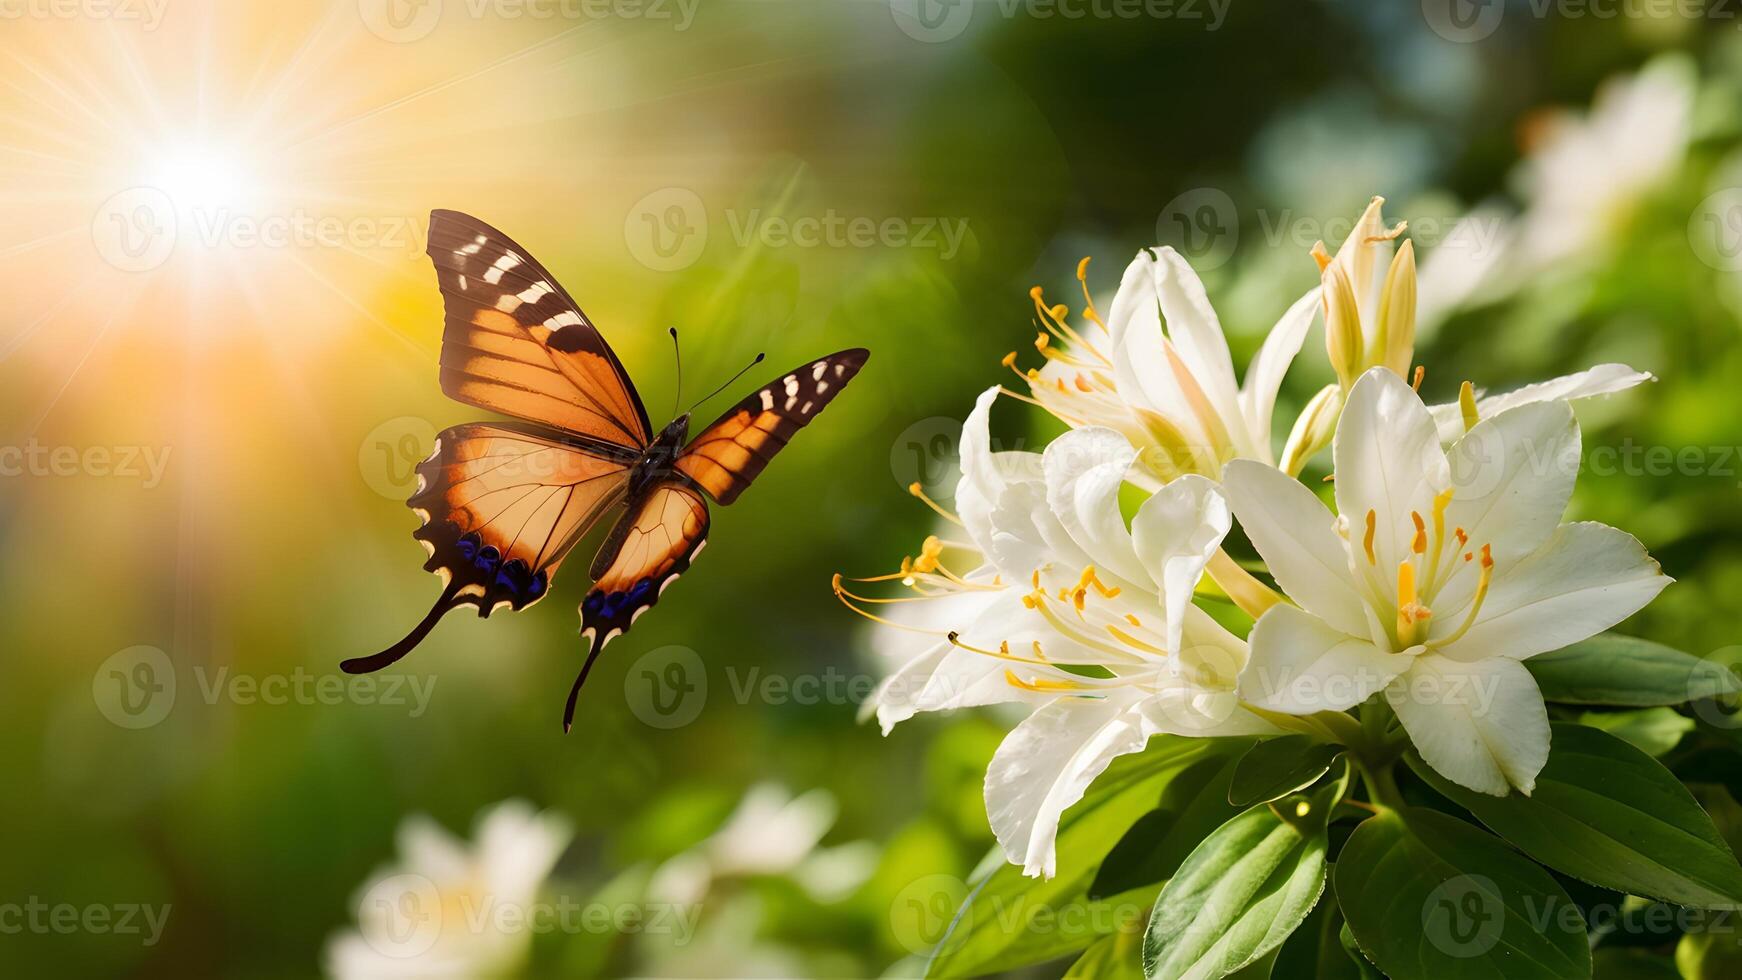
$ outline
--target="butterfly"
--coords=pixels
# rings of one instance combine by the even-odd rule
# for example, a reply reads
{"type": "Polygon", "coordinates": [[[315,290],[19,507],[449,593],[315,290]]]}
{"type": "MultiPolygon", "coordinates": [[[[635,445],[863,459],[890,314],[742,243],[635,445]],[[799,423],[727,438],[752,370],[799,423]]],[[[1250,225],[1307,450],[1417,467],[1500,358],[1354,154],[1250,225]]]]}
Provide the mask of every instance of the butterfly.
{"type": "Polygon", "coordinates": [[[623,510],[589,567],[592,585],[578,608],[589,653],[565,704],[564,731],[570,729],[579,692],[599,652],[647,611],[702,551],[711,524],[707,498],[725,506],[735,501],[798,430],[813,420],[858,373],[870,355],[862,348],[844,350],[802,365],[738,402],[686,444],[691,418],[685,411],[655,435],[636,387],[595,325],[530,252],[487,223],[458,212],[438,209],[431,214],[427,251],[433,262],[446,309],[439,378],[443,392],[462,403],[512,417],[512,421],[465,423],[440,432],[431,455],[416,468],[417,486],[408,503],[424,523],[413,535],[430,554],[424,568],[441,576],[444,588],[429,612],[402,641],[376,655],[345,660],[340,667],[351,674],[381,670],[407,655],[449,610],[472,604],[482,618],[503,607],[518,611],[544,598],[559,566],[578,542],[621,504],[623,510]]]}

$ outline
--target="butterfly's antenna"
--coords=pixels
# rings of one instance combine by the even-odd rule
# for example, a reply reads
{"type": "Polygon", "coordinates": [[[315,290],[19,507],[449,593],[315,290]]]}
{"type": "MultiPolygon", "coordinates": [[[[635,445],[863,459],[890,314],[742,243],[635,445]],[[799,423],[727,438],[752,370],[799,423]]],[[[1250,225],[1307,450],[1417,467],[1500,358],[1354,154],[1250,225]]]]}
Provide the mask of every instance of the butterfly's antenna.
{"type": "Polygon", "coordinates": [[[570,731],[580,691],[593,665],[603,648],[604,643],[598,643],[592,647],[583,666],[572,687],[566,702],[563,721],[563,729],[565,734],[570,731]]]}
{"type": "Polygon", "coordinates": [[[674,398],[674,417],[681,406],[682,379],[681,372],[681,349],[678,343],[678,332],[676,326],[670,326],[669,331],[674,347],[674,357],[676,364],[676,394],[674,398]]]}
{"type": "Polygon", "coordinates": [[[690,407],[689,412],[693,412],[698,407],[730,386],[752,368],[763,361],[765,357],[765,352],[757,354],[751,362],[712,392],[705,396],[690,407]]]}

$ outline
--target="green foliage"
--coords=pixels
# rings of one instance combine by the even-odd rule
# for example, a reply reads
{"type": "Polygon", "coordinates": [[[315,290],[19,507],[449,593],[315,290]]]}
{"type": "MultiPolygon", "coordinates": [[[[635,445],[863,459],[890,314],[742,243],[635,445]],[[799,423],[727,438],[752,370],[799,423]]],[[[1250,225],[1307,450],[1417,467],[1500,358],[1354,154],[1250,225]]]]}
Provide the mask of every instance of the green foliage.
{"type": "Polygon", "coordinates": [[[1449,815],[1410,807],[1401,811],[1385,811],[1361,824],[1343,848],[1335,869],[1336,893],[1351,932],[1363,953],[1393,980],[1560,980],[1591,975],[1590,954],[1577,907],[1549,874],[1495,838],[1449,815]]]}
{"type": "Polygon", "coordinates": [[[1228,792],[1228,800],[1233,806],[1242,807],[1274,800],[1312,785],[1328,771],[1341,750],[1338,746],[1317,741],[1306,735],[1290,735],[1267,740],[1256,745],[1237,762],[1228,792]]]}
{"type": "Polygon", "coordinates": [[[1626,707],[1668,706],[1742,691],[1742,684],[1725,666],[1705,661],[1653,641],[1609,633],[1524,661],[1548,702],[1626,707]]]}
{"type": "Polygon", "coordinates": [[[1475,814],[1487,826],[1532,857],[1554,869],[1600,886],[1697,907],[1710,908],[1742,906],[1742,869],[1712,821],[1676,777],[1651,757],[1613,735],[1580,725],[1555,724],[1550,757],[1529,797],[1516,792],[1502,798],[1476,793],[1444,780],[1411,753],[1409,765],[1435,788],[1475,814]]]}

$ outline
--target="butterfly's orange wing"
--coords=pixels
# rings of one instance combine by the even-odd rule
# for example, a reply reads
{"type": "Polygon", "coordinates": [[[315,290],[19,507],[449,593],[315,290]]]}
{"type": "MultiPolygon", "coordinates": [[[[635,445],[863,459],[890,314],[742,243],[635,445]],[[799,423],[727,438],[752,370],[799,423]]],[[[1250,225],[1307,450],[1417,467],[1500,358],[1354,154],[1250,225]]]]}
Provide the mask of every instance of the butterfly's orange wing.
{"type": "Polygon", "coordinates": [[[424,567],[443,578],[444,591],[427,617],[404,641],[379,654],[344,662],[343,669],[358,674],[379,669],[406,655],[444,613],[460,605],[472,604],[485,616],[503,605],[516,611],[546,596],[553,574],[573,546],[600,518],[623,499],[634,454],[611,444],[580,441],[530,425],[474,423],[452,427],[440,433],[434,453],[417,467],[418,488],[408,503],[425,522],[414,534],[430,554],[424,567]]]}
{"type": "Polygon", "coordinates": [[[615,637],[628,630],[634,621],[657,602],[666,587],[685,571],[705,544],[710,522],[707,504],[698,491],[679,482],[662,482],[647,491],[620,520],[599,551],[591,571],[595,582],[581,603],[582,632],[595,652],[615,637]]]}
{"type": "Polygon", "coordinates": [[[621,363],[596,328],[552,276],[527,251],[489,224],[456,211],[432,211],[427,251],[436,268],[446,312],[440,375],[443,390],[458,401],[594,439],[636,449],[647,447],[651,428],[640,398],[621,363]]]}
{"type": "Polygon", "coordinates": [[[855,348],[832,354],[794,370],[742,400],[696,436],[677,459],[675,468],[723,505],[732,503],[800,429],[814,419],[860,370],[869,356],[865,349],[855,348]]]}

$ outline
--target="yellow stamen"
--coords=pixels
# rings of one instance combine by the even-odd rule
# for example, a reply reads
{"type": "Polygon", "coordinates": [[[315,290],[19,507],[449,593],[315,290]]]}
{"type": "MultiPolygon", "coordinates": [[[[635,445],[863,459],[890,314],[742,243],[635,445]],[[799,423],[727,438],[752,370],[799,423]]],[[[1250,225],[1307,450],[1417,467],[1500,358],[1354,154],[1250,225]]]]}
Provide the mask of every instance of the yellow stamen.
{"type": "Polygon", "coordinates": [[[859,608],[850,599],[866,601],[846,591],[841,585],[842,576],[837,572],[833,577],[832,585],[836,598],[850,610],[874,622],[910,632],[936,636],[944,631],[926,629],[896,622],[859,608]]]}
{"type": "Polygon", "coordinates": [[[913,570],[922,573],[930,573],[939,569],[939,558],[943,549],[941,541],[934,535],[926,538],[922,544],[922,551],[919,557],[913,561],[912,566],[913,570]]]}
{"type": "Polygon", "coordinates": [[[1425,522],[1419,512],[1411,510],[1411,515],[1416,531],[1411,543],[1411,550],[1418,555],[1426,554],[1428,543],[1428,539],[1425,522]]]}
{"type": "MultiPolygon", "coordinates": [[[[1001,386],[999,390],[1002,395],[1043,409],[1066,423],[1078,426],[1091,424],[1085,419],[1060,409],[1054,405],[1047,404],[1034,397],[1001,386]]],[[[1032,385],[1041,384],[1038,372],[1031,370],[1024,379],[1032,385]]]]}
{"type": "Polygon", "coordinates": [[[1414,370],[1412,382],[1412,389],[1418,393],[1425,377],[1425,365],[1417,365],[1414,370]]]}
{"type": "Polygon", "coordinates": [[[1433,615],[1431,610],[1419,602],[1417,597],[1414,561],[1407,560],[1400,562],[1398,574],[1398,610],[1396,622],[1398,643],[1405,648],[1414,646],[1418,643],[1422,624],[1433,615]]]}
{"type": "MultiPolygon", "coordinates": [[[[1481,569],[1476,589],[1468,612],[1463,622],[1457,630],[1443,639],[1436,641],[1436,645],[1444,645],[1454,642],[1467,633],[1476,620],[1491,583],[1494,565],[1494,561],[1491,552],[1491,545],[1484,544],[1481,550],[1481,569]]],[[[1466,560],[1470,559],[1471,555],[1466,555],[1466,560]]]]}
{"type": "Polygon", "coordinates": [[[959,632],[950,631],[946,638],[951,645],[964,650],[1003,660],[1036,665],[1046,665],[1047,661],[1043,659],[1034,659],[1022,657],[1010,653],[1009,646],[1007,641],[1001,643],[999,649],[995,651],[972,646],[961,641],[959,632]]]}
{"type": "Polygon", "coordinates": [[[924,503],[942,517],[958,525],[962,525],[960,518],[944,509],[926,494],[921,483],[916,481],[909,485],[909,492],[924,503]]]}
{"type": "Polygon", "coordinates": [[[1365,532],[1363,540],[1363,546],[1370,565],[1377,565],[1377,558],[1374,546],[1376,532],[1376,510],[1370,509],[1367,513],[1365,523],[1365,532]]]}
{"type": "Polygon", "coordinates": [[[1099,316],[1089,292],[1086,282],[1086,274],[1090,261],[1090,257],[1084,257],[1079,263],[1077,269],[1077,278],[1082,287],[1085,302],[1084,317],[1105,329],[1105,325],[1099,316]]]}
{"type": "Polygon", "coordinates": [[[1080,692],[1090,690],[1086,686],[1074,681],[1034,677],[1026,681],[1018,677],[1013,671],[1007,670],[1004,675],[1007,683],[1014,687],[1036,693],[1080,692]]]}
{"type": "Polygon", "coordinates": [[[1467,380],[1461,384],[1459,394],[1459,403],[1461,415],[1466,432],[1473,428],[1479,420],[1476,400],[1472,383],[1467,380]]]}
{"type": "Polygon", "coordinates": [[[1110,624],[1105,627],[1109,634],[1121,642],[1136,649],[1160,656],[1168,656],[1167,651],[1137,638],[1115,626],[1110,624]]]}
{"type": "Polygon", "coordinates": [[[1432,551],[1427,564],[1428,583],[1427,588],[1431,593],[1439,574],[1445,539],[1445,514],[1453,498],[1453,489],[1449,488],[1435,495],[1432,511],[1433,529],[1433,539],[1432,551]]]}

